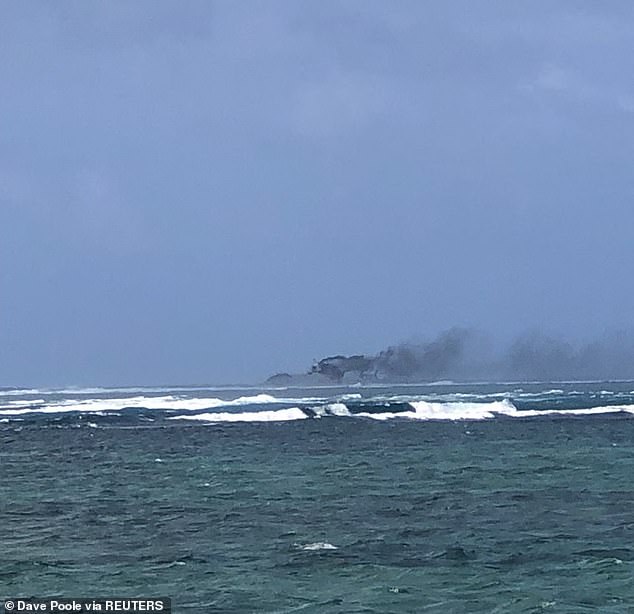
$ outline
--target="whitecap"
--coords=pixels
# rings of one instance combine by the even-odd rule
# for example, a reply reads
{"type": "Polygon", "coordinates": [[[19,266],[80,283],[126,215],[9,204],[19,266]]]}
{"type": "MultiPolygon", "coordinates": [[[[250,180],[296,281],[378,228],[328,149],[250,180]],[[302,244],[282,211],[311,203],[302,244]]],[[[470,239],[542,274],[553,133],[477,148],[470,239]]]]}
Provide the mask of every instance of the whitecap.
{"type": "Polygon", "coordinates": [[[432,403],[421,401],[409,402],[414,411],[372,413],[368,412],[362,412],[352,415],[378,420],[387,420],[397,418],[403,418],[415,420],[482,420],[494,418],[501,415],[513,418],[529,418],[558,415],[564,416],[587,415],[599,415],[615,413],[625,413],[634,414],[634,405],[613,405],[587,408],[569,409],[519,410],[508,400],[489,403],[432,403]]]}
{"type": "Polygon", "coordinates": [[[43,399],[38,399],[34,400],[23,400],[5,401],[5,403],[0,405],[0,414],[5,413],[9,414],[18,412],[25,408],[29,408],[45,404],[47,402],[43,399]]]}
{"type": "Polygon", "coordinates": [[[4,390],[0,390],[0,397],[5,396],[10,396],[37,395],[42,394],[42,391],[38,389],[6,389],[4,390]]]}
{"type": "Polygon", "coordinates": [[[231,412],[209,413],[190,415],[175,416],[169,419],[174,419],[191,420],[209,422],[265,422],[288,421],[307,419],[308,417],[301,409],[296,407],[285,409],[264,411],[232,413],[231,412]]]}
{"type": "Polygon", "coordinates": [[[184,398],[171,395],[154,397],[142,396],[115,398],[86,399],[82,400],[71,399],[47,403],[43,400],[31,401],[21,400],[0,406],[0,415],[17,415],[31,413],[65,413],[70,412],[97,413],[107,411],[118,411],[130,408],[137,409],[193,411],[223,407],[227,407],[281,403],[292,403],[315,402],[323,399],[312,397],[296,399],[277,398],[267,394],[258,394],[250,396],[242,396],[235,399],[227,400],[214,397],[206,397],[184,398]]]}
{"type": "Polygon", "coordinates": [[[570,409],[560,410],[556,409],[544,410],[518,410],[506,412],[501,412],[510,417],[534,417],[554,415],[598,415],[616,413],[625,413],[634,414],[634,405],[612,405],[608,406],[602,406],[587,408],[570,409]]]}
{"type": "Polygon", "coordinates": [[[368,412],[361,412],[353,415],[378,420],[387,420],[395,418],[405,418],[415,420],[480,420],[494,418],[496,413],[506,413],[512,411],[517,411],[510,401],[505,400],[488,403],[432,403],[424,401],[416,401],[408,403],[412,407],[412,411],[372,413],[368,412]]]}
{"type": "Polygon", "coordinates": [[[303,545],[299,545],[299,549],[306,551],[333,550],[337,550],[339,548],[331,543],[325,542],[314,542],[316,543],[311,543],[303,545]]]}
{"type": "Polygon", "coordinates": [[[342,403],[332,403],[325,406],[325,409],[328,414],[335,416],[344,417],[348,417],[352,415],[346,405],[342,403]]]}

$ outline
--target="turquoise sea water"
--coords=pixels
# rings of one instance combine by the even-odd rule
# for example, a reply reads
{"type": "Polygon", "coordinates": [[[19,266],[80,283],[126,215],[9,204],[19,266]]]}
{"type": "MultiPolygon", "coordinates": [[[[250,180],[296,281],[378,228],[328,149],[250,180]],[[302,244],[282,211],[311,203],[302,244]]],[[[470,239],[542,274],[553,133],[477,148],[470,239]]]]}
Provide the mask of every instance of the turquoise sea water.
{"type": "Polygon", "coordinates": [[[299,390],[164,389],[0,392],[0,598],[23,596],[171,596],[175,612],[339,612],[343,613],[458,612],[634,612],[634,492],[632,481],[634,450],[634,383],[452,385],[299,390]]]}

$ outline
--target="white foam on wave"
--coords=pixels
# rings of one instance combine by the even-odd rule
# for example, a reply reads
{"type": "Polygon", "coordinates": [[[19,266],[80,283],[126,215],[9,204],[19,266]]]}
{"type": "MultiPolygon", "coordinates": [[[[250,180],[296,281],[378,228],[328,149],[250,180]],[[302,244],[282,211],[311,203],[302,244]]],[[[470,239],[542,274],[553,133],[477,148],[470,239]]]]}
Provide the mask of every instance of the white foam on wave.
{"type": "Polygon", "coordinates": [[[118,411],[128,408],[140,408],[152,410],[170,410],[193,411],[223,407],[231,407],[261,404],[314,402],[322,399],[312,397],[299,399],[284,399],[265,394],[258,394],[251,396],[244,396],[231,400],[224,400],[216,397],[206,398],[184,398],[173,396],[149,397],[143,396],[119,398],[91,399],[78,400],[74,399],[47,403],[43,400],[31,401],[12,401],[0,406],[0,415],[17,415],[31,413],[65,413],[69,412],[98,413],[106,411],[118,411]]]}
{"type": "Polygon", "coordinates": [[[38,395],[43,393],[38,389],[29,389],[23,388],[25,389],[10,389],[0,390],[0,397],[7,396],[17,396],[38,395]]]}
{"type": "MultiPolygon", "coordinates": [[[[321,397],[279,398],[263,392],[231,399],[200,395],[195,397],[183,395],[148,396],[142,395],[123,397],[51,400],[43,398],[31,399],[0,399],[0,416],[9,416],[12,420],[23,414],[53,414],[73,412],[101,415],[126,409],[169,410],[184,412],[210,410],[203,414],[176,417],[209,422],[262,422],[296,420],[311,417],[358,417],[381,421],[394,419],[429,420],[483,420],[503,416],[514,418],[531,418],[556,415],[571,416],[622,413],[634,414],[634,404],[606,405],[598,407],[565,409],[518,410],[509,398],[483,399],[492,395],[481,395],[479,402],[468,393],[423,396],[409,395],[376,396],[365,400],[375,405],[376,412],[351,413],[344,400],[356,401],[362,397],[358,393],[352,393],[328,398],[321,397]],[[288,408],[268,411],[257,411],[253,405],[265,405],[280,404],[288,408]],[[392,402],[406,403],[406,411],[390,411],[392,402]],[[219,408],[243,408],[248,411],[223,411],[219,408]],[[299,407],[310,407],[308,414],[299,407]],[[381,403],[385,405],[385,412],[380,407],[381,403]]],[[[561,394],[562,390],[553,388],[539,393],[522,393],[516,396],[536,397],[561,394]]]]}
{"type": "Polygon", "coordinates": [[[34,405],[43,404],[47,402],[43,399],[36,399],[34,400],[18,400],[6,401],[0,406],[0,410],[9,410],[14,408],[18,408],[28,407],[34,405]]]}
{"type": "Polygon", "coordinates": [[[499,415],[515,418],[527,418],[557,415],[598,415],[614,413],[625,413],[634,414],[634,405],[617,405],[563,410],[559,409],[545,410],[519,410],[508,400],[489,403],[432,403],[420,401],[409,403],[414,411],[372,413],[368,412],[361,412],[353,415],[379,420],[387,420],[397,418],[403,418],[415,420],[482,420],[494,418],[499,415]]]}
{"type": "Polygon", "coordinates": [[[348,408],[345,404],[341,403],[332,403],[325,406],[327,414],[335,416],[344,417],[348,417],[352,415],[348,408]]]}
{"type": "Polygon", "coordinates": [[[106,411],[115,411],[127,408],[168,409],[188,409],[193,410],[206,409],[227,403],[215,398],[205,399],[178,399],[172,396],[160,397],[149,397],[139,396],[137,397],[100,399],[66,400],[58,402],[42,403],[36,402],[24,403],[27,407],[16,409],[3,407],[0,414],[9,415],[15,415],[31,413],[66,413],[70,412],[99,413],[106,411]]]}
{"type": "Polygon", "coordinates": [[[634,414],[634,405],[609,405],[587,408],[570,409],[560,410],[519,410],[515,409],[507,413],[501,412],[508,416],[515,418],[530,417],[535,417],[553,415],[597,415],[619,413],[625,413],[634,414]]]}
{"type": "Polygon", "coordinates": [[[325,542],[314,542],[316,543],[311,543],[303,545],[297,545],[301,550],[308,551],[333,550],[337,550],[339,548],[331,543],[325,542]]]}
{"type": "Polygon", "coordinates": [[[503,413],[513,410],[518,411],[509,401],[505,400],[489,403],[470,403],[466,402],[450,403],[434,403],[423,401],[410,402],[411,411],[373,413],[369,412],[361,412],[353,415],[379,420],[387,420],[395,418],[404,418],[416,420],[480,420],[495,417],[495,413],[503,413]]]}
{"type": "Polygon", "coordinates": [[[210,413],[176,416],[169,418],[175,420],[189,420],[218,423],[219,422],[271,422],[301,420],[309,418],[299,407],[285,409],[256,411],[254,412],[242,412],[236,413],[228,412],[210,413]]]}

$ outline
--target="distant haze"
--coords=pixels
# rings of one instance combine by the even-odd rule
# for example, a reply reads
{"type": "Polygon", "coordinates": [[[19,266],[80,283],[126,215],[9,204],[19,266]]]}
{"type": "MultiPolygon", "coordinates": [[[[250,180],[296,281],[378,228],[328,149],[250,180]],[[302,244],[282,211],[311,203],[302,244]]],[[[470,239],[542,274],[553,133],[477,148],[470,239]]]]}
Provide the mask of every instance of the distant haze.
{"type": "Polygon", "coordinates": [[[470,0],[429,3],[393,0],[221,1],[110,0],[2,2],[0,14],[0,385],[106,385],[261,381],[275,371],[298,372],[328,354],[377,354],[404,339],[423,343],[454,327],[489,331],[491,354],[501,369],[556,378],[573,372],[587,378],[630,373],[631,354],[610,331],[633,330],[634,190],[634,2],[470,0]]]}

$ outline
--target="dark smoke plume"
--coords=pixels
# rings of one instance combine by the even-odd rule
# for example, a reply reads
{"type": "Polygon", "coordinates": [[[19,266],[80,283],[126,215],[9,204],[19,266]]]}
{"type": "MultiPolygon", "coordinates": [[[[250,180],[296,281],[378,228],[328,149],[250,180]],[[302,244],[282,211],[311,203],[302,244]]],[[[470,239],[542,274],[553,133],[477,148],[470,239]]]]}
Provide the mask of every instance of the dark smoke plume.
{"type": "Polygon", "coordinates": [[[454,328],[440,334],[437,339],[427,343],[419,344],[402,344],[390,347],[377,355],[374,359],[374,370],[386,377],[435,379],[441,378],[459,370],[463,362],[466,348],[471,333],[464,329],[454,328]]]}
{"type": "Polygon", "coordinates": [[[434,340],[423,343],[404,343],[389,347],[373,356],[356,355],[352,356],[330,356],[316,362],[308,374],[322,376],[332,381],[341,381],[355,379],[363,381],[425,381],[453,377],[467,377],[478,372],[478,362],[486,353],[482,335],[473,331],[460,328],[453,328],[442,333],[434,340]],[[475,348],[480,348],[480,353],[475,348]]]}
{"type": "MultiPolygon", "coordinates": [[[[300,377],[318,377],[334,382],[372,381],[399,382],[433,381],[447,379],[467,381],[472,380],[540,380],[544,381],[598,379],[634,379],[634,337],[626,333],[612,333],[592,342],[575,343],[536,332],[523,334],[502,349],[494,350],[492,342],[482,332],[461,328],[453,328],[440,334],[436,339],[421,343],[404,343],[391,346],[375,355],[330,356],[316,362],[308,374],[300,377]]],[[[297,376],[278,374],[269,381],[283,381],[297,376]]]]}

